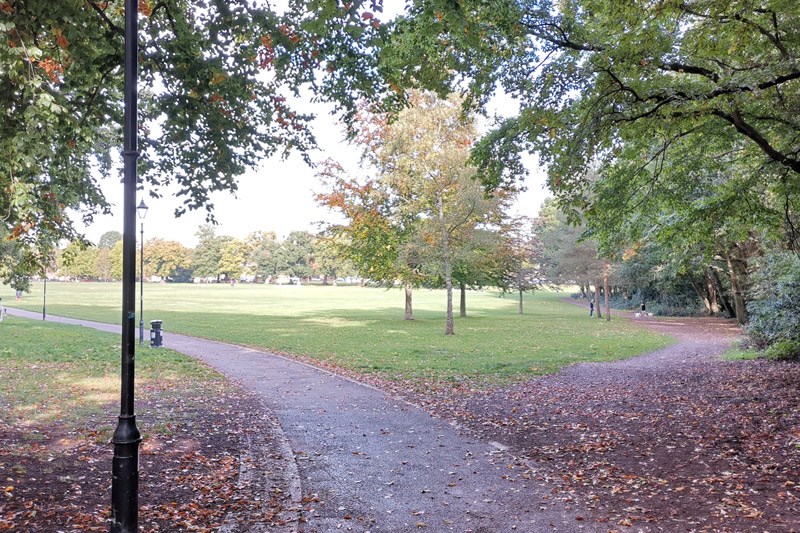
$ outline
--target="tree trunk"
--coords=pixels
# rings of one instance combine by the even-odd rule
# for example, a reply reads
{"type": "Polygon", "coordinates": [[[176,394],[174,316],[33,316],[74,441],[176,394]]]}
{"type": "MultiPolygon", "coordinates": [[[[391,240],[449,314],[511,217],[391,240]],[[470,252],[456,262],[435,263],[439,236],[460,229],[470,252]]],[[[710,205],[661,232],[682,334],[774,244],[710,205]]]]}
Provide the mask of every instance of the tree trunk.
{"type": "Polygon", "coordinates": [[[715,315],[719,314],[720,310],[720,306],[717,297],[717,292],[715,288],[714,283],[709,270],[707,270],[705,274],[705,280],[708,294],[709,308],[711,314],[715,315]]]}
{"type": "Polygon", "coordinates": [[[452,288],[452,266],[450,254],[449,237],[444,217],[443,200],[441,193],[438,198],[439,220],[441,225],[442,237],[442,247],[444,267],[445,283],[447,298],[446,322],[445,335],[454,335],[453,303],[452,288]]]}
{"type": "Polygon", "coordinates": [[[714,314],[711,310],[711,303],[708,295],[704,292],[703,288],[697,283],[691,274],[687,272],[687,278],[698,297],[703,303],[710,315],[714,314]]]}
{"type": "Polygon", "coordinates": [[[600,282],[595,280],[594,288],[595,286],[594,295],[594,305],[596,313],[596,317],[599,319],[603,318],[600,308],[600,286],[599,288],[600,282]]]}
{"type": "Polygon", "coordinates": [[[467,317],[466,310],[466,287],[464,282],[460,282],[460,317],[467,317]]]}
{"type": "Polygon", "coordinates": [[[715,284],[719,300],[723,308],[730,318],[735,318],[736,314],[735,310],[726,296],[725,291],[716,268],[711,268],[709,271],[715,284]]]}
{"type": "Polygon", "coordinates": [[[523,313],[523,291],[521,288],[519,291],[518,314],[522,315],[523,313]]]}
{"type": "Polygon", "coordinates": [[[610,301],[609,303],[610,296],[608,276],[609,275],[605,274],[603,280],[604,288],[605,304],[606,320],[609,321],[611,320],[610,309],[610,301]]]}
{"type": "Polygon", "coordinates": [[[747,266],[746,261],[738,258],[731,257],[731,254],[726,254],[726,260],[730,277],[736,315],[737,323],[743,326],[747,321],[747,316],[745,294],[746,272],[747,266]]]}
{"type": "Polygon", "coordinates": [[[329,284],[328,281],[328,276],[326,273],[323,277],[322,285],[326,286],[329,284]]]}
{"type": "Polygon", "coordinates": [[[404,320],[413,320],[412,299],[412,287],[410,283],[405,283],[405,309],[404,320]]]}

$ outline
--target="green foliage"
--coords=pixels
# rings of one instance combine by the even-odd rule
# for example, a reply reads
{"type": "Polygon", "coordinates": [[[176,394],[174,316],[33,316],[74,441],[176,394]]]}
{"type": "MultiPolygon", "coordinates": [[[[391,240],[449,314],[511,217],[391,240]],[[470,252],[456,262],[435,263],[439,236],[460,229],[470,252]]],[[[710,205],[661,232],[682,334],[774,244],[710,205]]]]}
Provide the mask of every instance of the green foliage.
{"type": "Polygon", "coordinates": [[[151,239],[144,244],[144,260],[145,276],[150,276],[155,275],[165,279],[174,277],[178,272],[189,268],[191,264],[191,252],[177,241],[167,241],[160,239],[151,239]]]}
{"type": "Polygon", "coordinates": [[[119,241],[123,240],[123,235],[117,231],[106,231],[100,238],[97,244],[98,248],[103,249],[105,248],[110,249],[119,241]]]}
{"type": "Polygon", "coordinates": [[[28,246],[18,241],[8,240],[5,236],[4,230],[0,226],[0,281],[6,283],[19,290],[26,290],[29,285],[29,278],[28,273],[33,272],[39,259],[34,251],[28,246]]]}
{"type": "Polygon", "coordinates": [[[251,251],[248,244],[237,239],[233,239],[224,243],[220,250],[219,264],[218,268],[220,273],[224,274],[227,280],[239,280],[248,268],[248,259],[251,251]]]}
{"type": "Polygon", "coordinates": [[[320,174],[328,180],[329,191],[319,196],[320,203],[339,211],[347,218],[347,224],[330,228],[347,258],[354,263],[364,277],[390,285],[398,280],[413,286],[450,287],[453,280],[465,286],[478,287],[502,279],[502,269],[491,259],[504,256],[499,251],[502,243],[497,230],[504,216],[504,209],[514,196],[509,193],[487,197],[475,177],[475,168],[468,165],[469,149],[476,136],[473,116],[464,116],[461,112],[460,100],[454,96],[439,100],[433,93],[413,92],[409,94],[409,106],[398,114],[394,121],[389,121],[387,115],[361,108],[358,118],[359,136],[356,140],[363,151],[362,169],[373,178],[361,180],[347,175],[340,165],[330,160],[320,174]]]}
{"type": "Polygon", "coordinates": [[[275,259],[278,273],[302,278],[311,276],[313,272],[314,254],[314,237],[309,233],[305,231],[292,231],[281,244],[277,250],[275,259]]]}
{"type": "Polygon", "coordinates": [[[250,246],[251,251],[250,256],[250,263],[254,265],[256,275],[265,278],[269,276],[275,276],[279,273],[277,253],[280,245],[274,232],[254,232],[249,236],[247,241],[250,246]]]}
{"type": "Polygon", "coordinates": [[[59,273],[64,276],[76,279],[92,280],[99,277],[95,266],[99,256],[99,249],[94,246],[86,246],[78,242],[73,242],[66,247],[59,256],[57,262],[59,273]]]}
{"type": "Polygon", "coordinates": [[[602,277],[602,263],[598,256],[597,242],[590,238],[584,238],[586,231],[585,225],[575,225],[570,223],[564,213],[558,210],[557,205],[553,200],[547,200],[540,211],[537,221],[537,232],[542,244],[542,270],[549,282],[557,284],[568,284],[573,283],[583,286],[589,286],[602,277]]]}
{"type": "Polygon", "coordinates": [[[228,236],[216,236],[214,227],[211,225],[204,225],[199,228],[196,234],[199,242],[192,255],[192,259],[191,266],[195,276],[202,277],[212,277],[219,278],[223,272],[221,269],[221,262],[223,249],[227,243],[233,241],[233,238],[228,236]]]}
{"type": "MultiPolygon", "coordinates": [[[[176,184],[183,202],[177,213],[187,209],[212,208],[208,201],[210,191],[236,190],[235,178],[264,158],[296,149],[305,152],[314,141],[305,125],[309,118],[292,110],[283,94],[286,84],[293,91],[303,79],[312,78],[310,65],[300,73],[268,60],[278,47],[289,56],[298,50],[291,28],[293,22],[276,14],[266,3],[241,0],[169,0],[161,2],[139,1],[139,65],[140,178],[154,195],[166,184],[176,184]]],[[[0,109],[0,176],[2,233],[33,247],[40,266],[47,252],[61,239],[74,240],[78,237],[67,213],[71,209],[88,219],[109,207],[101,192],[99,176],[117,179],[115,148],[121,148],[123,35],[124,10],[122,1],[53,2],[49,0],[1,1],[0,9],[0,109]]],[[[42,270],[28,259],[17,265],[29,273],[42,270]]]]}
{"type": "Polygon", "coordinates": [[[800,340],[792,339],[782,339],[771,345],[764,352],[765,357],[772,360],[800,360],[800,340]]]}
{"type": "Polygon", "coordinates": [[[796,119],[800,106],[800,39],[800,10],[789,0],[768,0],[755,5],[750,1],[702,0],[660,3],[581,0],[465,1],[417,0],[395,24],[381,59],[404,85],[429,87],[443,92],[456,86],[468,88],[468,103],[482,103],[499,87],[520,105],[519,113],[499,123],[474,149],[473,158],[488,189],[511,187],[524,171],[518,154],[535,151],[548,172],[550,188],[572,222],[583,223],[604,257],[617,260],[629,249],[648,244],[663,250],[661,279],[679,280],[691,272],[699,289],[707,268],[721,269],[731,290],[726,296],[739,322],[746,322],[747,265],[765,244],[778,242],[797,250],[798,175],[800,171],[800,127],[796,119]]]}
{"type": "Polygon", "coordinates": [[[337,242],[336,238],[329,238],[319,234],[313,242],[313,255],[314,259],[313,268],[315,273],[323,277],[323,284],[329,283],[329,278],[333,278],[333,283],[336,283],[336,278],[349,275],[354,269],[351,263],[338,252],[341,248],[341,244],[337,242]]]}
{"type": "Polygon", "coordinates": [[[774,253],[764,257],[759,268],[752,277],[751,301],[747,304],[750,315],[750,322],[747,330],[755,345],[760,348],[768,347],[767,354],[780,358],[798,354],[797,345],[800,341],[800,276],[800,259],[795,253],[774,253]]]}

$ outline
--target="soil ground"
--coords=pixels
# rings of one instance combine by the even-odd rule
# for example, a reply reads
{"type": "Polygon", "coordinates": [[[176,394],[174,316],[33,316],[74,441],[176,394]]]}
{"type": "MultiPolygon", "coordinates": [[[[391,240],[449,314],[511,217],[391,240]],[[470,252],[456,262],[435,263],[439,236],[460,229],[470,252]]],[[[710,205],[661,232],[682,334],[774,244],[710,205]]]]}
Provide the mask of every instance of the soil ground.
{"type": "MultiPolygon", "coordinates": [[[[140,531],[217,531],[233,518],[237,525],[227,531],[245,530],[251,523],[280,527],[291,513],[287,500],[288,488],[273,448],[254,458],[241,455],[255,433],[263,430],[251,414],[264,411],[258,399],[230,383],[225,392],[189,407],[178,401],[137,402],[137,413],[145,437],[140,450],[140,531]],[[240,473],[255,469],[266,475],[242,477],[240,473]],[[159,437],[148,434],[146,428],[160,425],[159,437]]],[[[108,531],[110,517],[111,453],[109,420],[87,420],[83,428],[68,430],[57,423],[39,427],[15,427],[0,425],[0,531],[41,532],[108,531]]]]}

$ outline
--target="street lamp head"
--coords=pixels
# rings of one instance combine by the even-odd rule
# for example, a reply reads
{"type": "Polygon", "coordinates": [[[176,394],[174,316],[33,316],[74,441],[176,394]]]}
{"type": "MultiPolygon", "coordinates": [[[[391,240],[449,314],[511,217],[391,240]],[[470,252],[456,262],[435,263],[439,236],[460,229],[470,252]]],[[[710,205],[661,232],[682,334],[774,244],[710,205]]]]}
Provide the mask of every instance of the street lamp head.
{"type": "Polygon", "coordinates": [[[143,199],[141,199],[140,203],[137,207],[137,211],[139,219],[144,220],[148,210],[148,206],[145,204],[143,199]]]}

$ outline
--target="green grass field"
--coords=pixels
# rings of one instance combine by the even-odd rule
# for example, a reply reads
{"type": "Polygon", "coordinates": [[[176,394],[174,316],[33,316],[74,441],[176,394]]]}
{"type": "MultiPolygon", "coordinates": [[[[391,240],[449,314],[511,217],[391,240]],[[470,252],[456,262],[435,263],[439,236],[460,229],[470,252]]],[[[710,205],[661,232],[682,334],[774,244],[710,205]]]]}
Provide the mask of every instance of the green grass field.
{"type": "MultiPolygon", "coordinates": [[[[553,372],[568,364],[585,361],[605,361],[627,357],[662,347],[670,342],[670,338],[643,330],[622,317],[611,322],[589,318],[587,310],[562,302],[563,293],[544,292],[525,296],[525,315],[517,314],[517,300],[512,294],[502,299],[496,291],[467,292],[467,317],[455,319],[455,337],[444,336],[445,291],[416,290],[414,294],[414,321],[403,321],[403,292],[397,289],[303,286],[145,284],[144,320],[163,319],[167,347],[170,331],[310,357],[361,372],[375,372],[389,378],[409,378],[503,380],[553,372]]],[[[121,285],[114,283],[47,283],[47,313],[113,323],[120,323],[121,285]]],[[[14,302],[14,293],[7,287],[0,288],[0,296],[7,305],[41,312],[43,287],[39,282],[21,303],[14,302]]]]}
{"type": "MultiPolygon", "coordinates": [[[[86,419],[107,415],[108,405],[119,401],[120,381],[120,341],[118,335],[65,325],[7,317],[0,325],[0,400],[5,406],[0,411],[0,424],[42,427],[55,422],[69,428],[81,426],[86,419]]],[[[189,357],[167,350],[137,355],[137,389],[139,400],[158,396],[161,402],[175,394],[182,399],[202,398],[222,383],[222,377],[189,357]]],[[[107,425],[103,430],[108,438],[113,428],[107,425]]]]}

